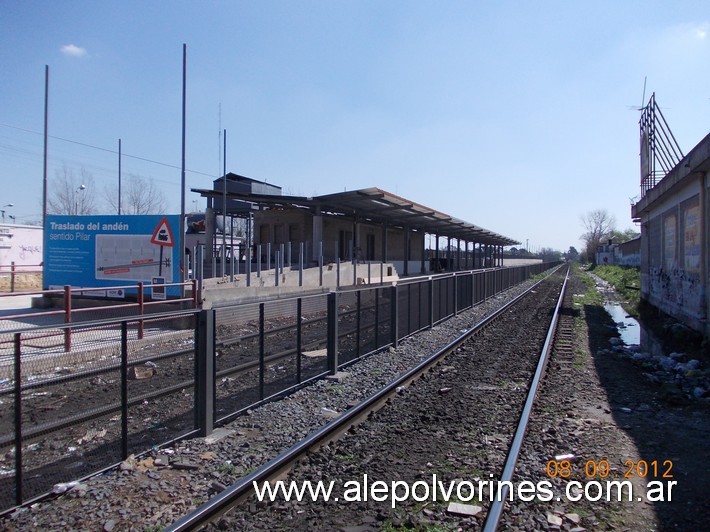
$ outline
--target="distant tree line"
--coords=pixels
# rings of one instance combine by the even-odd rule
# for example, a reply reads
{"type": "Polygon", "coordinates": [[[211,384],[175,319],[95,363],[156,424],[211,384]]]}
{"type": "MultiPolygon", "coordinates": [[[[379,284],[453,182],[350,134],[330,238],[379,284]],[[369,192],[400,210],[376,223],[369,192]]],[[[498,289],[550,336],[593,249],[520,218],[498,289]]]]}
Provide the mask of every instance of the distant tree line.
{"type": "Polygon", "coordinates": [[[610,242],[614,244],[620,244],[639,236],[638,232],[632,228],[621,231],[616,229],[616,222],[614,216],[609,214],[605,209],[598,209],[581,216],[580,219],[585,231],[580,237],[585,244],[585,247],[579,255],[580,261],[595,263],[597,251],[600,245],[610,242]]]}
{"type": "MultiPolygon", "coordinates": [[[[74,215],[107,214],[118,214],[118,186],[106,187],[101,190],[96,188],[92,174],[83,168],[77,173],[65,166],[56,172],[55,179],[50,181],[47,197],[47,212],[51,214],[74,215]]],[[[121,214],[139,215],[164,213],[166,209],[166,201],[164,193],[158,189],[152,180],[136,174],[130,173],[122,180],[121,193],[121,214]]]]}

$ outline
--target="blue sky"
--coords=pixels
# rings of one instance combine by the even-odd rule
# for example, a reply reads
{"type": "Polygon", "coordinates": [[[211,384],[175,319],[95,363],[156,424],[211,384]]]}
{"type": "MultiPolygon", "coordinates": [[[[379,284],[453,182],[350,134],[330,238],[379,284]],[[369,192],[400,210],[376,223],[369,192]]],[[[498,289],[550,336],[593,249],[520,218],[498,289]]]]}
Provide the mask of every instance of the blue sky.
{"type": "Polygon", "coordinates": [[[286,193],[308,196],[376,186],[539,248],[580,248],[581,214],[603,208],[614,215],[619,229],[631,228],[630,199],[639,193],[638,119],[645,77],[647,81],[646,99],[653,91],[676,138],[686,153],[710,131],[710,12],[705,1],[496,1],[273,1],[255,2],[35,1],[3,0],[0,4],[0,202],[20,223],[41,220],[44,67],[50,66],[49,153],[50,190],[57,171],[89,172],[97,199],[117,183],[117,139],[122,139],[124,177],[132,173],[151,179],[165,194],[171,214],[180,211],[182,45],[187,43],[187,211],[203,206],[189,188],[208,188],[222,169],[219,129],[227,129],[227,170],[282,186],[286,193]]]}

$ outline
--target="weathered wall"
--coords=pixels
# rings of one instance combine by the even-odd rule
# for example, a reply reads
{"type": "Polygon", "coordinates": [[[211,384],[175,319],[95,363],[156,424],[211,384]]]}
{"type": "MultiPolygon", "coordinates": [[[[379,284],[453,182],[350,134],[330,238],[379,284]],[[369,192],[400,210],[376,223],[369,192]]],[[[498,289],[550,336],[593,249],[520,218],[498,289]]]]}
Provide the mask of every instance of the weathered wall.
{"type": "MultiPolygon", "coordinates": [[[[322,236],[325,263],[336,261],[336,249],[341,256],[341,260],[349,260],[352,256],[349,247],[354,239],[360,260],[383,261],[382,246],[383,231],[381,226],[359,223],[355,235],[352,221],[323,216],[322,221],[322,236]],[[368,257],[368,239],[371,244],[370,256],[368,257]],[[343,244],[338,244],[342,236],[344,240],[343,244]]],[[[308,256],[312,258],[312,247],[314,239],[314,217],[307,212],[288,209],[282,211],[270,210],[257,213],[255,217],[255,243],[264,244],[270,242],[274,244],[307,242],[309,249],[308,256]]],[[[402,261],[404,257],[404,232],[396,229],[387,229],[387,261],[402,261]]],[[[410,232],[410,260],[421,260],[424,238],[422,233],[410,232]]],[[[415,271],[419,272],[419,264],[415,271]]]]}
{"type": "Polygon", "coordinates": [[[706,246],[704,237],[702,213],[700,206],[701,189],[704,185],[703,179],[694,179],[682,186],[670,191],[649,211],[648,221],[642,225],[641,253],[644,257],[641,274],[642,295],[648,302],[700,331],[704,331],[706,327],[705,320],[707,315],[706,296],[706,284],[702,276],[702,257],[706,246]]]}
{"type": "Polygon", "coordinates": [[[33,226],[10,224],[0,224],[0,264],[6,272],[13,261],[16,266],[30,266],[39,267],[43,259],[43,232],[41,227],[37,226],[33,226]]]}

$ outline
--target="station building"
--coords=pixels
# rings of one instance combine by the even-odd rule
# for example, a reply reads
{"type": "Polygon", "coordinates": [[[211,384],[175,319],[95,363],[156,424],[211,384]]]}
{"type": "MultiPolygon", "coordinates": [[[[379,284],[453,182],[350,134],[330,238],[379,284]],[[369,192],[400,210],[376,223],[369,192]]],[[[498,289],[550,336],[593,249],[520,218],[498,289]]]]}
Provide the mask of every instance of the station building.
{"type": "Polygon", "coordinates": [[[208,219],[234,216],[248,219],[247,240],[252,248],[259,245],[262,261],[267,253],[269,261],[276,250],[286,248],[293,261],[303,252],[305,267],[314,266],[321,260],[327,263],[341,261],[393,263],[399,276],[404,276],[442,270],[448,271],[503,266],[503,247],[520,243],[512,239],[377,188],[370,188],[312,197],[282,195],[280,188],[246,177],[230,173],[214,182],[213,189],[191,189],[207,199],[207,228],[211,225],[208,219]]]}
{"type": "Polygon", "coordinates": [[[642,115],[641,126],[641,199],[632,206],[632,218],[641,225],[640,255],[641,259],[641,298],[708,337],[710,333],[708,318],[710,307],[707,295],[708,287],[708,266],[710,258],[710,181],[708,174],[710,167],[710,134],[685,155],[669,140],[673,138],[666,130],[667,126],[653,99],[642,115]]]}

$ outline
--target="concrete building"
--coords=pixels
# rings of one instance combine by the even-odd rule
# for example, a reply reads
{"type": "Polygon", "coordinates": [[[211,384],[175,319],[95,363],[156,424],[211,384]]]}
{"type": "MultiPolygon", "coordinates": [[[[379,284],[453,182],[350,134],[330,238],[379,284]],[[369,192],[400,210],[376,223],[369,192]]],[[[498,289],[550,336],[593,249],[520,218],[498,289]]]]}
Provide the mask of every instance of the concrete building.
{"type": "Polygon", "coordinates": [[[603,265],[614,265],[640,267],[641,260],[640,253],[641,237],[639,236],[619,244],[614,243],[610,240],[605,244],[601,244],[597,247],[596,256],[596,264],[603,265]]]}
{"type": "Polygon", "coordinates": [[[710,201],[708,172],[710,168],[710,134],[706,137],[685,156],[681,154],[675,159],[667,155],[673,146],[663,146],[654,116],[643,116],[641,125],[642,141],[641,160],[642,176],[642,197],[632,208],[633,220],[641,223],[640,255],[641,259],[641,297],[649,303],[709,337],[710,329],[707,318],[710,310],[707,297],[710,244],[710,201]],[[658,168],[665,164],[669,167],[661,170],[663,176],[659,180],[658,168]],[[660,161],[663,156],[673,164],[660,161]]]}
{"type": "Polygon", "coordinates": [[[615,258],[615,262],[617,265],[626,266],[640,267],[641,261],[640,253],[641,247],[641,236],[639,236],[618,245],[618,246],[615,258]]]}
{"type": "Polygon", "coordinates": [[[215,182],[215,190],[192,189],[208,199],[208,215],[212,210],[217,217],[221,216],[221,205],[227,204],[227,216],[248,216],[253,233],[247,237],[249,243],[260,246],[261,260],[272,261],[276,251],[284,249],[283,254],[295,259],[303,246],[304,266],[314,266],[320,262],[377,262],[393,264],[400,276],[422,273],[435,269],[459,270],[485,267],[502,266],[502,251],[504,246],[518,244],[517,241],[377,188],[371,188],[313,197],[283,196],[276,190],[261,191],[253,189],[254,180],[230,173],[226,175],[228,184],[226,194],[221,186],[222,178],[215,182]],[[236,190],[229,181],[244,182],[252,185],[252,190],[236,190]],[[427,234],[432,245],[434,256],[430,258],[426,249],[427,234]],[[230,209],[230,204],[240,205],[240,210],[230,209]]]}

